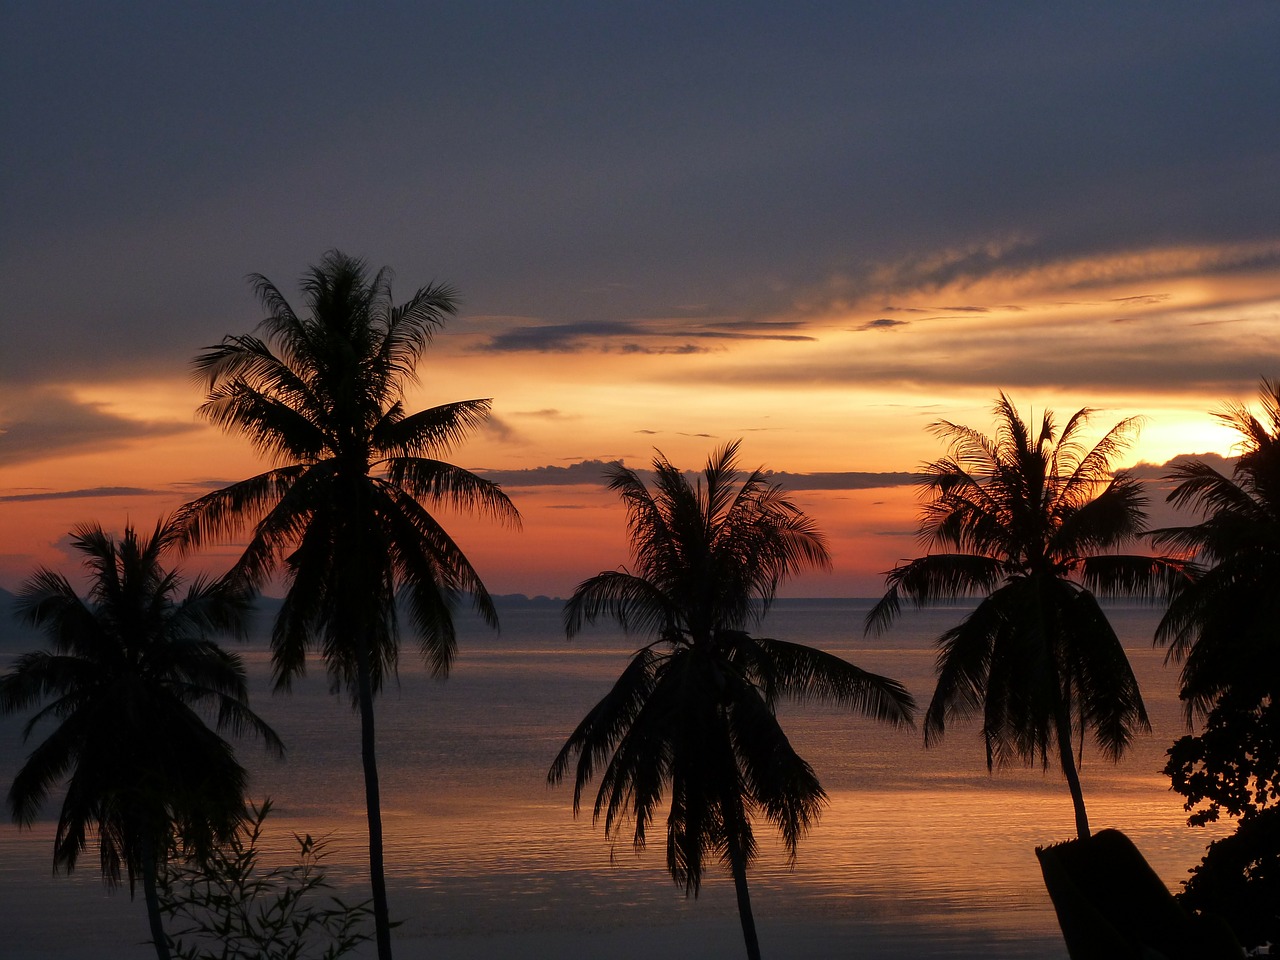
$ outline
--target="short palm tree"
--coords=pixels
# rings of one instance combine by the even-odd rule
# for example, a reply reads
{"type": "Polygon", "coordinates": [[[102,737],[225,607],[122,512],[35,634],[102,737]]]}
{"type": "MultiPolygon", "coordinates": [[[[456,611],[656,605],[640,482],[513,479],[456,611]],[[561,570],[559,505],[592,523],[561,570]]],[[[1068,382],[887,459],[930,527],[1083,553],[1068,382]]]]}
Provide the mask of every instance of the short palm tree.
{"type": "Polygon", "coordinates": [[[1011,761],[1046,764],[1055,748],[1073,800],[1078,836],[1090,834],[1072,742],[1088,728],[1105,756],[1118,760],[1137,732],[1150,729],[1139,688],[1120,642],[1098,602],[1097,595],[1156,597],[1183,574],[1183,566],[1168,559],[1112,553],[1143,535],[1146,499],[1137,480],[1112,470],[1112,461],[1131,442],[1138,424],[1131,418],[1115,425],[1091,447],[1080,436],[1091,411],[1079,410],[1059,430],[1050,411],[1044,414],[1038,433],[1033,434],[1003,392],[995,406],[998,424],[995,437],[943,420],[930,428],[950,445],[949,455],[925,466],[921,482],[926,498],[919,531],[926,548],[951,548],[901,564],[887,574],[887,592],[866,616],[867,631],[882,631],[897,617],[904,597],[919,605],[976,594],[983,597],[971,614],[938,638],[938,682],[924,720],[926,745],[941,737],[949,720],[981,709],[988,768],[1011,761]]]}
{"type": "Polygon", "coordinates": [[[1261,386],[1262,420],[1242,404],[1232,404],[1216,416],[1241,434],[1241,454],[1228,478],[1200,459],[1176,466],[1168,479],[1177,484],[1167,498],[1176,506],[1196,508],[1204,518],[1199,524],[1155,530],[1153,538],[1158,545],[1194,555],[1197,575],[1175,594],[1157,630],[1157,642],[1168,643],[1171,657],[1182,662],[1182,692],[1189,718],[1206,715],[1222,695],[1229,693],[1238,704],[1254,705],[1267,696],[1280,696],[1280,588],[1280,421],[1280,381],[1263,380],[1261,386]]]}
{"type": "Polygon", "coordinates": [[[752,822],[759,816],[777,825],[790,857],[824,805],[825,795],[811,767],[793,750],[774,713],[780,697],[830,700],[894,725],[910,723],[913,700],[898,682],[863,671],[837,657],[803,645],[749,635],[746,630],[762,618],[781,583],[800,570],[830,563],[824,541],[812,522],[759,469],[743,478],[736,467],[736,441],[711,456],[696,486],[660,455],[653,462],[656,489],[652,492],[637,473],[620,465],[610,470],[611,484],[627,507],[634,570],[605,571],[581,583],[564,609],[566,630],[571,637],[603,615],[654,639],[636,653],[612,689],[573,731],[551,767],[549,782],[560,782],[576,757],[574,813],[591,778],[601,772],[593,813],[613,839],[630,823],[637,851],[645,846],[648,830],[668,790],[667,865],[674,881],[696,897],[708,856],[718,857],[732,873],[749,957],[760,957],[747,886],[747,870],[757,851],[752,822]]]}
{"type": "Polygon", "coordinates": [[[54,868],[71,870],[96,833],[102,874],[110,885],[119,883],[123,871],[132,894],[141,878],[153,941],[160,959],[169,957],[157,897],[157,869],[174,842],[199,855],[233,836],[244,812],[245,773],[228,742],[215,731],[258,734],[275,751],[283,749],[273,731],[248,708],[246,674],[238,657],[223,650],[209,637],[223,631],[240,632],[248,598],[225,581],[195,580],[180,598],[181,577],[162,563],[178,536],[174,525],[161,521],[149,538],[127,526],[119,542],[94,524],[75,528],[71,545],[82,554],[89,577],[88,599],[82,599],[64,576],[42,568],[23,587],[16,606],[18,617],[44,631],[52,649],[24,654],[0,680],[0,710],[6,715],[43,704],[23,729],[26,736],[45,721],[58,724],[29,755],[10,788],[8,802],[14,821],[29,828],[36,821],[46,800],[66,780],[54,843],[54,868]]]}
{"type": "Polygon", "coordinates": [[[267,315],[260,325],[264,336],[229,336],[194,361],[210,392],[199,412],[221,428],[243,434],[277,466],[193,501],[181,511],[190,545],[252,527],[249,542],[231,574],[257,588],[282,566],[288,588],[271,636],[276,689],[286,689],[304,670],[308,648],[319,647],[335,689],[346,688],[360,714],[373,901],[379,958],[390,960],[390,924],[385,888],[373,700],[397,664],[399,640],[397,598],[403,599],[418,637],[420,653],[438,676],[446,676],[457,646],[452,614],[459,597],[467,594],[483,619],[496,626],[494,603],[466,556],[430,511],[438,505],[479,513],[517,525],[518,513],[498,486],[439,458],[488,417],[489,400],[468,400],[408,413],[403,391],[416,380],[416,366],[436,330],[455,309],[453,291],[439,284],[421,288],[404,305],[393,306],[387,269],[370,276],[364,262],[333,251],[301,280],[308,311],[300,317],[271,282],[261,275],[250,278],[267,315]]]}

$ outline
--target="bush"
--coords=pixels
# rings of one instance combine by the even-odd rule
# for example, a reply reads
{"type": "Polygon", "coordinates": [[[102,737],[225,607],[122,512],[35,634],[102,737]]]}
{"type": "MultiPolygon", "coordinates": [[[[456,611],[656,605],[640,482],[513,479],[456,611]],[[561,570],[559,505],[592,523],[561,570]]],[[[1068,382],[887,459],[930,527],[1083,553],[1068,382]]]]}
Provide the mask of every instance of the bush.
{"type": "Polygon", "coordinates": [[[1234,833],[1211,843],[1201,864],[1194,868],[1179,897],[1184,906],[1225,919],[1243,944],[1253,946],[1269,941],[1280,942],[1280,703],[1268,696],[1255,701],[1230,695],[1222,697],[1209,715],[1202,734],[1180,738],[1169,751],[1165,772],[1171,777],[1173,789],[1184,796],[1190,824],[1197,827],[1218,820],[1222,814],[1239,819],[1234,833]]]}
{"type": "Polygon", "coordinates": [[[260,872],[259,845],[271,806],[269,798],[259,807],[251,804],[233,842],[202,859],[179,856],[170,859],[160,872],[159,895],[170,949],[176,960],[336,960],[374,937],[367,924],[372,915],[370,900],[350,905],[335,895],[321,896],[329,888],[322,862],[326,855],[326,840],[295,834],[297,863],[260,872]]]}

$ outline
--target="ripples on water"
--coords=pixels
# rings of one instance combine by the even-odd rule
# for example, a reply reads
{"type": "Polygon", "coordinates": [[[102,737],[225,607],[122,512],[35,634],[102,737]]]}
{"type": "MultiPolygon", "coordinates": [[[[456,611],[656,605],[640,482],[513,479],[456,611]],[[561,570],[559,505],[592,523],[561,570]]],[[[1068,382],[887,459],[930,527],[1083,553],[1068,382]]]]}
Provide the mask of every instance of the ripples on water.
{"type": "MultiPolygon", "coordinates": [[[[699,902],[687,901],[665,873],[662,835],[638,858],[626,841],[612,850],[591,822],[589,797],[578,820],[571,816],[572,785],[546,786],[547,767],[573,726],[607,689],[637,643],[606,629],[566,643],[555,606],[505,607],[500,637],[467,623],[453,674],[444,684],[429,677],[406,643],[399,681],[385,690],[377,706],[388,880],[403,936],[468,938],[546,932],[561,936],[628,927],[692,928],[710,918],[737,923],[731,881],[716,872],[707,877],[699,902]]],[[[885,956],[1065,957],[1032,848],[1074,835],[1070,799],[1057,770],[1009,768],[988,776],[976,724],[950,730],[940,747],[924,751],[918,731],[894,731],[830,708],[786,705],[783,725],[830,793],[830,805],[790,870],[766,827],[759,830],[763,856],[751,875],[753,902],[767,955],[793,957],[851,955],[860,937],[871,937],[885,956]]],[[[269,654],[263,642],[244,649],[254,681],[254,706],[281,734],[290,750],[285,762],[265,760],[250,743],[242,749],[254,772],[254,792],[275,799],[269,847],[285,852],[291,831],[331,835],[330,875],[361,898],[365,835],[357,719],[345,698],[331,695],[320,663],[289,695],[269,695],[269,654]]],[[[1094,830],[1113,825],[1128,833],[1172,889],[1198,860],[1212,835],[1186,827],[1180,801],[1160,772],[1165,748],[1183,731],[1174,671],[1149,644],[1157,614],[1147,608],[1117,607],[1111,615],[1139,677],[1154,728],[1119,765],[1108,764],[1086,745],[1082,784],[1094,830]]],[[[92,852],[75,878],[48,879],[52,823],[28,831],[0,826],[0,912],[15,937],[79,936],[106,923],[132,944],[145,937],[140,905],[100,904],[92,852]],[[48,931],[48,912],[66,910],[79,918],[48,931]]],[[[907,613],[892,633],[865,641],[859,634],[866,603],[857,601],[782,601],[761,632],[822,647],[907,684],[923,710],[932,691],[934,637],[964,613],[954,607],[907,613]]],[[[18,720],[0,725],[0,776],[11,777],[20,759],[18,720]]]]}

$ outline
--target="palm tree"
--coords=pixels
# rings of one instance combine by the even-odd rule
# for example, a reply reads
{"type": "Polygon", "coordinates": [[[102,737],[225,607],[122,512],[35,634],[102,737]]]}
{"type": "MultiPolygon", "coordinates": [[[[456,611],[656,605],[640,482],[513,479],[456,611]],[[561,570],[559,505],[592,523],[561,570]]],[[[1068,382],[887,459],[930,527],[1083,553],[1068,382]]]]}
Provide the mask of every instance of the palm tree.
{"type": "Polygon", "coordinates": [[[984,596],[972,613],[938,638],[938,682],[924,720],[926,746],[941,738],[949,721],[982,708],[987,767],[1014,761],[1046,765],[1055,746],[1073,801],[1078,836],[1090,836],[1072,740],[1089,729],[1105,756],[1118,760],[1137,732],[1150,729],[1139,688],[1120,642],[1099,605],[1097,595],[1155,597],[1184,573],[1182,564],[1163,558],[1112,554],[1144,533],[1146,499],[1138,481],[1110,466],[1136,434],[1136,419],[1121,420],[1090,448],[1080,436],[1091,411],[1080,409],[1059,430],[1050,411],[1034,436],[1003,392],[995,406],[998,425],[995,437],[943,420],[930,430],[950,444],[948,456],[926,465],[921,481],[926,497],[920,531],[925,548],[950,548],[899,565],[887,574],[887,592],[866,616],[867,632],[882,632],[899,613],[904,596],[918,605],[975,594],[984,596]]]}
{"type": "Polygon", "coordinates": [[[0,680],[0,713],[9,714],[45,703],[23,728],[26,738],[44,721],[57,721],[57,727],[31,752],[9,788],[8,803],[15,823],[32,827],[49,795],[67,778],[54,841],[54,868],[71,870],[96,833],[102,874],[110,886],[118,884],[124,871],[132,896],[141,878],[153,942],[161,960],[169,958],[157,896],[157,870],[174,841],[199,856],[233,836],[244,812],[245,771],[218,731],[258,734],[276,752],[283,749],[274,732],[248,708],[245,670],[239,658],[221,649],[209,636],[222,631],[241,633],[248,597],[225,581],[195,580],[180,599],[181,577],[161,562],[179,535],[173,524],[161,520],[149,538],[127,526],[119,542],[91,523],[77,527],[71,536],[90,576],[88,600],[82,599],[64,576],[42,568],[25,584],[16,604],[17,616],[44,631],[53,650],[25,653],[0,680]],[[213,713],[215,729],[210,729],[201,711],[213,713]]]}
{"type": "Polygon", "coordinates": [[[1181,661],[1181,691],[1188,722],[1203,720],[1201,732],[1182,737],[1170,747],[1167,768],[1174,790],[1183,795],[1192,826],[1217,821],[1223,812],[1238,820],[1234,833],[1211,844],[1180,895],[1187,906],[1224,916],[1245,945],[1276,939],[1280,924],[1275,908],[1280,887],[1280,741],[1280,597],[1275,586],[1280,580],[1280,381],[1262,379],[1260,387],[1261,417],[1239,402],[1228,405],[1214,416],[1240,433],[1240,455],[1228,477],[1200,459],[1178,465],[1166,479],[1176,483],[1167,498],[1178,507],[1192,507],[1203,517],[1197,524],[1154,531],[1154,542],[1192,556],[1194,575],[1173,595],[1156,633],[1156,642],[1168,645],[1170,659],[1181,661]]]}
{"type": "Polygon", "coordinates": [[[575,815],[587,784],[602,767],[593,816],[612,840],[630,823],[637,852],[644,847],[649,827],[668,789],[671,800],[667,823],[667,867],[674,881],[696,897],[708,855],[718,857],[732,873],[749,958],[760,957],[748,892],[747,869],[757,852],[752,823],[758,815],[777,825],[791,860],[826,799],[812,768],[793,750],[774,713],[779,697],[830,700],[893,725],[909,723],[914,701],[898,682],[863,671],[835,656],[800,644],[751,636],[745,631],[763,617],[782,582],[801,570],[830,564],[824,540],[813,524],[759,469],[742,479],[736,466],[737,441],[710,456],[701,480],[694,486],[660,454],[653,462],[657,491],[650,491],[637,473],[620,465],[610,469],[610,486],[626,504],[634,570],[605,571],[581,583],[564,609],[566,631],[571,637],[603,615],[654,639],[636,653],[612,689],[573,731],[549,771],[549,782],[559,783],[577,756],[574,792],[575,815]]]}
{"type": "Polygon", "coordinates": [[[496,611],[479,575],[429,509],[441,504],[518,524],[518,513],[497,485],[438,458],[488,417],[489,400],[465,400],[407,414],[403,395],[435,330],[455,311],[453,291],[439,284],[422,288],[402,306],[392,305],[389,270],[370,276],[364,262],[332,250],[301,280],[308,314],[299,317],[271,281],[257,275],[250,279],[267,315],[260,327],[265,337],[230,335],[195,359],[210,392],[199,413],[227,431],[241,433],[277,463],[272,469],[199,498],[182,509],[189,544],[232,535],[251,524],[251,537],[232,574],[257,589],[282,566],[288,589],[272,633],[274,679],[278,691],[304,672],[308,647],[319,647],[335,689],[346,688],[360,716],[372,887],[379,958],[390,960],[390,926],[384,877],[373,702],[385,679],[396,671],[399,641],[397,598],[404,599],[424,659],[438,676],[446,676],[457,646],[452,611],[464,593],[487,622],[496,627],[496,611]]]}
{"type": "Polygon", "coordinates": [[[1168,643],[1171,658],[1182,661],[1182,697],[1186,702],[1188,719],[1205,716],[1225,693],[1243,707],[1280,695],[1280,647],[1276,626],[1280,621],[1280,471],[1280,381],[1263,380],[1261,385],[1262,421],[1241,403],[1227,406],[1216,418],[1241,433],[1241,454],[1228,478],[1200,459],[1178,465],[1166,479],[1177,483],[1167,499],[1178,507],[1194,507],[1205,518],[1198,524],[1154,531],[1155,543],[1195,556],[1197,575],[1175,594],[1156,632],[1157,642],[1168,643]]]}

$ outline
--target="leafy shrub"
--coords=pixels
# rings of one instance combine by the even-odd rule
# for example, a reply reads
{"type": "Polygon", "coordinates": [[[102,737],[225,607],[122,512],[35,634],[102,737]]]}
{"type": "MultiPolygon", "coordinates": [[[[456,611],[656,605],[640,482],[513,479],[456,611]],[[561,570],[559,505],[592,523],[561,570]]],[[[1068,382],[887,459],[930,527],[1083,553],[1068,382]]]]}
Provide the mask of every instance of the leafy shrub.
{"type": "Polygon", "coordinates": [[[352,905],[331,893],[323,865],[328,841],[294,833],[298,862],[262,871],[259,862],[264,823],[272,807],[269,798],[260,807],[250,804],[247,816],[232,841],[203,858],[175,856],[161,869],[159,894],[169,945],[175,960],[336,960],[374,937],[367,923],[373,914],[368,900],[352,905]]]}

